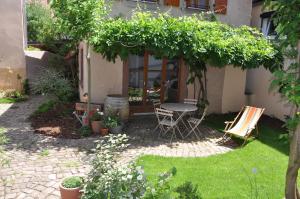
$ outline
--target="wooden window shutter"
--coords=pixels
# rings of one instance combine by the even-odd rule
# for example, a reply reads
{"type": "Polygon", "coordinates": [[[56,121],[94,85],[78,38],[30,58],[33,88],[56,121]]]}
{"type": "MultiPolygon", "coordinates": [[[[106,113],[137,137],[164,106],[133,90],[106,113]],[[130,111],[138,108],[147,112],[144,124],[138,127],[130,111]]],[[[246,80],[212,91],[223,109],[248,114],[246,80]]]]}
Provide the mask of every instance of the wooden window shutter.
{"type": "Polygon", "coordinates": [[[215,4],[214,11],[219,14],[226,14],[227,10],[227,6],[228,2],[227,1],[229,0],[215,0],[215,4]]]}
{"type": "Polygon", "coordinates": [[[180,1],[178,0],[165,0],[165,5],[179,7],[179,5],[180,1]]]}

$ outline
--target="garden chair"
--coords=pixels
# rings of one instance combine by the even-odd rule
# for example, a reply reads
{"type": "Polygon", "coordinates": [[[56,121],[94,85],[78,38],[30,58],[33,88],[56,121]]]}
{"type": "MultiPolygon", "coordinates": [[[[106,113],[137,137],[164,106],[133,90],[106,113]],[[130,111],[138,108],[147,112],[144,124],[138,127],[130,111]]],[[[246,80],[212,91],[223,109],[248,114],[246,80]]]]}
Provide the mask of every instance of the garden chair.
{"type": "Polygon", "coordinates": [[[184,138],[179,129],[178,126],[179,119],[174,119],[174,115],[173,111],[171,111],[159,108],[156,108],[155,111],[158,121],[158,125],[160,129],[160,133],[165,134],[166,134],[171,131],[173,131],[172,132],[170,143],[172,140],[174,135],[176,138],[176,129],[180,134],[182,138],[184,138]]]}
{"type": "MultiPolygon", "coordinates": [[[[184,101],[185,104],[189,104],[197,106],[198,100],[197,99],[193,99],[185,98],[184,101]]],[[[187,114],[186,117],[192,117],[195,113],[196,112],[191,112],[187,114]]]]}
{"type": "Polygon", "coordinates": [[[244,106],[238,114],[233,121],[226,121],[225,123],[226,125],[224,131],[225,133],[222,139],[226,141],[226,137],[228,134],[237,136],[243,138],[245,140],[242,146],[244,145],[250,136],[253,130],[256,129],[257,137],[258,135],[258,129],[257,125],[258,121],[263,113],[265,109],[263,108],[259,108],[248,106],[244,106]]]}
{"type": "Polygon", "coordinates": [[[190,99],[186,98],[185,100],[184,98],[184,103],[187,104],[197,105],[198,100],[196,99],[190,99]]]}
{"type": "MultiPolygon", "coordinates": [[[[88,120],[87,107],[87,103],[81,102],[79,102],[75,104],[75,111],[73,113],[78,120],[81,124],[82,126],[87,125],[88,125],[88,120]]],[[[96,110],[102,111],[102,106],[99,104],[91,104],[91,113],[89,114],[93,114],[96,110]]]]}
{"type": "Polygon", "coordinates": [[[192,117],[188,118],[187,121],[188,124],[190,128],[190,130],[188,134],[185,136],[187,137],[191,134],[193,133],[196,137],[198,139],[199,139],[198,132],[197,134],[196,129],[199,133],[200,132],[199,128],[198,128],[201,123],[204,119],[206,115],[207,111],[207,107],[205,107],[202,113],[202,116],[200,118],[192,117]]]}
{"type": "Polygon", "coordinates": [[[154,99],[153,101],[152,99],[153,106],[155,111],[155,108],[161,108],[160,105],[161,107],[161,103],[159,99],[154,99]]]}
{"type": "MultiPolygon", "coordinates": [[[[161,103],[159,99],[156,99],[152,100],[154,111],[156,111],[156,108],[161,108],[161,103]]],[[[154,132],[159,128],[159,124],[157,124],[153,131],[154,132]]],[[[157,115],[156,116],[157,118],[157,115]]]]}

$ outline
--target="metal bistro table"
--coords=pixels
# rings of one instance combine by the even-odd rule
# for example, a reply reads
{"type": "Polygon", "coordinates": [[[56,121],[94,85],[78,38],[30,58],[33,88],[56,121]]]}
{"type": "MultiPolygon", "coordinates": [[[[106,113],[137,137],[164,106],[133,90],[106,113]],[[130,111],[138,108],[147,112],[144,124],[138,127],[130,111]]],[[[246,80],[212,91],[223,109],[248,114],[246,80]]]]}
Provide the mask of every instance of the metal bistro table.
{"type": "Polygon", "coordinates": [[[198,109],[196,105],[181,103],[163,103],[162,105],[161,103],[161,108],[172,111],[176,112],[178,115],[178,120],[183,124],[186,129],[185,129],[186,131],[188,127],[187,126],[183,120],[184,116],[189,112],[193,112],[197,110],[198,109]]]}

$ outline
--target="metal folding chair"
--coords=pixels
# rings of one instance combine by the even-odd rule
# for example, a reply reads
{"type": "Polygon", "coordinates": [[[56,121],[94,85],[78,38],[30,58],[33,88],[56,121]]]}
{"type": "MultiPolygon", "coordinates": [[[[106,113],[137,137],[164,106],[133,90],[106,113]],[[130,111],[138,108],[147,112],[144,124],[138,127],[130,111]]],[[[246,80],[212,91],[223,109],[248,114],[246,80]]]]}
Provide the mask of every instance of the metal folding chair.
{"type": "Polygon", "coordinates": [[[205,107],[203,111],[202,116],[199,118],[192,117],[188,118],[187,122],[190,128],[190,130],[188,134],[185,136],[188,137],[192,132],[196,137],[198,139],[199,139],[198,132],[197,134],[196,130],[200,132],[199,128],[198,128],[201,123],[204,119],[206,115],[207,109],[207,107],[205,107]]]}
{"type": "MultiPolygon", "coordinates": [[[[152,100],[154,110],[156,113],[156,108],[161,108],[161,104],[160,100],[153,99],[155,100],[152,100]]],[[[154,132],[159,128],[159,124],[157,124],[153,131],[154,132]]],[[[157,118],[157,115],[156,116],[157,118]]],[[[158,118],[157,119],[158,121],[158,118]]]]}
{"type": "Polygon", "coordinates": [[[158,121],[158,126],[160,129],[160,135],[161,133],[165,135],[166,134],[171,131],[173,131],[172,132],[171,138],[170,143],[175,135],[176,138],[176,130],[178,131],[182,138],[182,139],[184,138],[179,129],[178,126],[179,119],[174,119],[174,115],[173,111],[171,111],[159,108],[156,108],[155,111],[158,121]]]}
{"type": "Polygon", "coordinates": [[[190,99],[186,98],[185,100],[184,98],[184,103],[187,104],[197,105],[198,101],[197,99],[190,99]]]}

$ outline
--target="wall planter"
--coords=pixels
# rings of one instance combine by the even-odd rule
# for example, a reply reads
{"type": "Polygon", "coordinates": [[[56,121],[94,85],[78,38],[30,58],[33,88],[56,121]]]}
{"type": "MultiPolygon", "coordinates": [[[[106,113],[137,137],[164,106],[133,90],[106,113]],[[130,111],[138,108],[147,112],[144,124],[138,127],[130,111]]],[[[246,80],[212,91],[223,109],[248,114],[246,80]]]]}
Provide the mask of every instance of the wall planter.
{"type": "Polygon", "coordinates": [[[80,199],[81,197],[81,192],[80,192],[82,184],[83,184],[83,178],[78,176],[72,176],[70,177],[64,178],[61,183],[60,186],[61,199],[80,199]]]}

